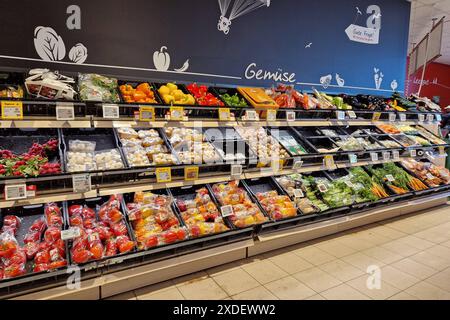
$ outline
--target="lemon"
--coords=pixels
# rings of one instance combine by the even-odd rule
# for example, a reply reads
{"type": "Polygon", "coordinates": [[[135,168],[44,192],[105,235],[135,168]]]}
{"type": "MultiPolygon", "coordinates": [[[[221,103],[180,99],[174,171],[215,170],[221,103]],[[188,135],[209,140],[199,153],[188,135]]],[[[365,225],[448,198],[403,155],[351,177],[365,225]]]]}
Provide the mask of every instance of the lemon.
{"type": "Polygon", "coordinates": [[[167,83],[166,87],[167,86],[169,88],[170,92],[171,92],[178,89],[177,85],[176,85],[173,83],[167,83]]]}
{"type": "Polygon", "coordinates": [[[166,86],[164,85],[160,87],[158,91],[159,91],[159,92],[162,96],[166,95],[170,93],[170,89],[166,86]]]}

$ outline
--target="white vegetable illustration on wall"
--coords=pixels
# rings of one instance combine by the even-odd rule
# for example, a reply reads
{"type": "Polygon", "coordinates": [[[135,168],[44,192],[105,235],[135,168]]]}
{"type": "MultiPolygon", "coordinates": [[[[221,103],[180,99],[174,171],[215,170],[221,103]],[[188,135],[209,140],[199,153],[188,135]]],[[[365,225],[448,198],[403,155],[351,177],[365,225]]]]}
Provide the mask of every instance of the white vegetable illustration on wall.
{"type": "Polygon", "coordinates": [[[397,89],[398,85],[397,81],[394,79],[391,83],[391,89],[394,91],[397,89]]]}
{"type": "Polygon", "coordinates": [[[331,83],[332,79],[332,75],[331,74],[327,74],[329,75],[323,76],[320,78],[320,83],[323,87],[325,89],[329,88],[328,87],[331,83]]]}
{"type": "Polygon", "coordinates": [[[337,83],[339,87],[343,87],[345,85],[345,81],[344,79],[340,77],[340,75],[336,73],[335,78],[337,83]]]}
{"type": "Polygon", "coordinates": [[[220,16],[219,21],[217,26],[218,30],[223,32],[226,36],[229,33],[232,20],[249,13],[253,11],[262,7],[270,7],[270,0],[218,0],[220,11],[220,16]],[[230,6],[232,8],[229,10],[230,6]]]}
{"type": "Polygon", "coordinates": [[[87,58],[88,54],[87,53],[87,49],[83,44],[79,43],[78,43],[70,49],[69,54],[69,59],[74,62],[80,64],[84,63],[87,58]]]}
{"type": "MultiPolygon", "coordinates": [[[[63,60],[66,54],[66,48],[63,39],[57,33],[53,28],[49,27],[37,26],[34,31],[34,45],[37,53],[42,60],[47,61],[59,61],[63,60]]],[[[68,57],[71,61],[76,63],[81,64],[85,62],[87,58],[87,49],[82,43],[78,43],[70,49],[68,57]]]]}
{"type": "Polygon", "coordinates": [[[59,61],[64,59],[66,52],[65,45],[62,39],[53,28],[49,27],[37,26],[34,31],[34,44],[36,51],[40,58],[46,61],[59,61]]]}
{"type": "Polygon", "coordinates": [[[383,79],[384,75],[383,74],[378,68],[374,68],[374,76],[375,86],[378,91],[381,87],[381,86],[383,79]]]}
{"type": "MultiPolygon", "coordinates": [[[[170,67],[171,60],[169,52],[166,50],[169,49],[165,46],[162,46],[159,51],[155,51],[153,55],[153,62],[156,70],[159,71],[168,71],[170,67]]],[[[189,59],[187,59],[180,68],[175,68],[174,71],[178,72],[182,72],[186,71],[189,67],[189,59]]]]}

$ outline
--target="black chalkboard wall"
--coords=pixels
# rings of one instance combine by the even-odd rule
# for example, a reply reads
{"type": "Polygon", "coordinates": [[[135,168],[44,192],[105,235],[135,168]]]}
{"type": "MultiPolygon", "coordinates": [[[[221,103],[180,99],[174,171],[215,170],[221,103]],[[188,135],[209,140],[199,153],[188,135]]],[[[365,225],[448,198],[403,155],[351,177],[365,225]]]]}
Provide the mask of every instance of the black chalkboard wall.
{"type": "Polygon", "coordinates": [[[129,0],[91,1],[86,0],[0,1],[2,16],[0,23],[0,65],[4,68],[46,67],[59,70],[101,73],[129,78],[141,78],[266,86],[280,81],[292,83],[302,90],[314,86],[323,90],[342,92],[365,92],[390,95],[393,89],[403,91],[404,83],[410,4],[404,0],[228,0],[129,0]],[[219,29],[218,25],[221,14],[221,4],[224,17],[219,29]],[[229,1],[229,8],[223,7],[229,1]]]}

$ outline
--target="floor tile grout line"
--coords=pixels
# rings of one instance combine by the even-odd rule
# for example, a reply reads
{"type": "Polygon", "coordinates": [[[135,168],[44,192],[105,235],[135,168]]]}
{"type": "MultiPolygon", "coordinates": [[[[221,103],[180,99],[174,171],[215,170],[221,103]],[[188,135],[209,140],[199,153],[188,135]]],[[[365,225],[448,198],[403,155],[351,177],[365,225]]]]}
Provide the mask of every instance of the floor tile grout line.
{"type": "Polygon", "coordinates": [[[228,298],[232,298],[231,297],[224,288],[223,289],[221,285],[220,287],[220,284],[213,278],[215,277],[211,277],[212,281],[226,294],[228,298]]]}

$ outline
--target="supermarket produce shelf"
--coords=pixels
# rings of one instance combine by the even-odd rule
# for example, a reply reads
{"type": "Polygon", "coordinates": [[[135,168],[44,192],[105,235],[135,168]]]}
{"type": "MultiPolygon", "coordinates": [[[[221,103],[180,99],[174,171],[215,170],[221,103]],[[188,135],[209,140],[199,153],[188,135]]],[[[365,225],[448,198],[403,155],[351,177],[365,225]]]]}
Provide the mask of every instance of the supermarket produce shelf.
{"type": "Polygon", "coordinates": [[[50,283],[46,282],[46,287],[36,287],[42,275],[34,277],[35,286],[21,280],[23,286],[19,291],[12,287],[3,286],[1,294],[3,298],[19,299],[102,299],[187,274],[259,254],[279,248],[285,247],[368,224],[445,204],[450,191],[444,191],[430,195],[424,196],[411,200],[404,200],[388,206],[378,207],[368,210],[355,211],[351,214],[340,216],[325,220],[271,232],[260,232],[253,237],[230,243],[206,248],[192,252],[181,252],[177,255],[169,257],[159,257],[154,260],[139,260],[138,256],[126,261],[118,260],[116,264],[104,265],[96,271],[92,270],[82,277],[80,288],[68,289],[65,284],[68,275],[60,271],[53,273],[55,282],[50,283]]]}

